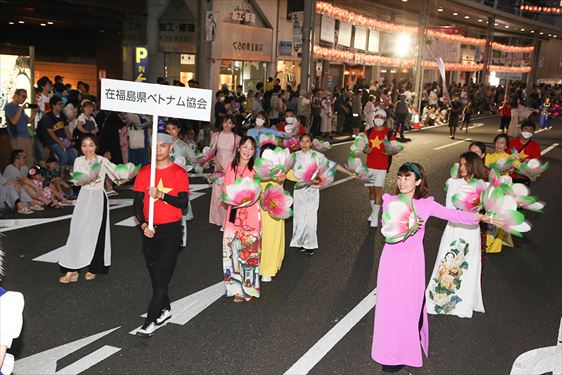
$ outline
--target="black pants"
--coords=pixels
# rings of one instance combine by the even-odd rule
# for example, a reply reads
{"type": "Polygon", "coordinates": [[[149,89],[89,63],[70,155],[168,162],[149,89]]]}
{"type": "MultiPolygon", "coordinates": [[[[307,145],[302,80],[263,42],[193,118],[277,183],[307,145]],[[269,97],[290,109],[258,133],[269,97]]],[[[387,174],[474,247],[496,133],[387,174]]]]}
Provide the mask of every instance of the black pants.
{"type": "Polygon", "coordinates": [[[395,129],[397,133],[399,133],[400,138],[403,139],[404,138],[404,134],[406,118],[408,116],[404,115],[405,116],[400,115],[396,115],[396,120],[395,125],[396,129],[395,129]]]}
{"type": "Polygon", "coordinates": [[[168,295],[168,286],[174,271],[180,249],[181,239],[181,223],[179,222],[157,225],[155,229],[155,235],[152,239],[148,238],[143,235],[143,250],[146,263],[152,283],[153,294],[148,309],[148,314],[147,319],[154,323],[164,309],[170,309],[170,301],[168,295]]]}
{"type": "MultiPolygon", "coordinates": [[[[105,239],[106,235],[107,215],[107,198],[104,193],[103,209],[102,220],[96,244],[94,255],[88,268],[88,272],[95,274],[107,274],[110,266],[105,266],[104,258],[105,252],[105,239]]],[[[65,267],[60,266],[60,271],[63,273],[80,271],[80,269],[69,269],[65,267]]]]}
{"type": "Polygon", "coordinates": [[[316,136],[320,135],[321,119],[320,115],[312,115],[312,123],[310,129],[310,131],[311,135],[316,136]]]}

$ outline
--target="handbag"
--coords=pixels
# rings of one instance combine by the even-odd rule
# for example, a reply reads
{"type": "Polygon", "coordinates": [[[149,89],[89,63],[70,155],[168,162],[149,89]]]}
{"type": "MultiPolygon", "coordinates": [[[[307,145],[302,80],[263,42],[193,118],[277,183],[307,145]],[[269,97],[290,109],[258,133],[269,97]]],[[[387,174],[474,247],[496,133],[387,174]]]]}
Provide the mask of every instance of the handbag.
{"type": "Polygon", "coordinates": [[[131,125],[128,129],[129,144],[129,148],[133,150],[140,149],[144,149],[145,145],[145,139],[144,130],[140,129],[136,129],[136,127],[132,126],[131,125]]]}

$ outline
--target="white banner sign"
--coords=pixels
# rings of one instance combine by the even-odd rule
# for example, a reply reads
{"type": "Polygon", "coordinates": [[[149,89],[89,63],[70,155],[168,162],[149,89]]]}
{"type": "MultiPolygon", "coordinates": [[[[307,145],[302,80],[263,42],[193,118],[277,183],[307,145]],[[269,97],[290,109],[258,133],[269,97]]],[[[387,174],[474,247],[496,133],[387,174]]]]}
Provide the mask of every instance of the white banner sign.
{"type": "Polygon", "coordinates": [[[101,79],[101,109],[106,110],[131,113],[155,115],[169,117],[197,120],[210,122],[212,90],[190,88],[110,79],[101,79]]]}
{"type": "Polygon", "coordinates": [[[351,24],[343,22],[340,21],[339,26],[338,41],[338,45],[349,47],[351,46],[352,26],[351,24]]]}
{"type": "Polygon", "coordinates": [[[334,43],[335,25],[335,19],[322,15],[321,25],[320,40],[332,43],[334,43]]]}
{"type": "Polygon", "coordinates": [[[368,47],[369,52],[379,52],[379,48],[380,36],[379,32],[375,30],[369,30],[369,34],[368,47]]]}
{"type": "Polygon", "coordinates": [[[354,47],[355,49],[364,50],[366,49],[367,39],[367,29],[362,27],[356,26],[355,29],[354,43],[354,47]]]}
{"type": "Polygon", "coordinates": [[[522,73],[512,72],[495,72],[496,79],[497,78],[507,80],[521,80],[522,78],[522,73]]]}

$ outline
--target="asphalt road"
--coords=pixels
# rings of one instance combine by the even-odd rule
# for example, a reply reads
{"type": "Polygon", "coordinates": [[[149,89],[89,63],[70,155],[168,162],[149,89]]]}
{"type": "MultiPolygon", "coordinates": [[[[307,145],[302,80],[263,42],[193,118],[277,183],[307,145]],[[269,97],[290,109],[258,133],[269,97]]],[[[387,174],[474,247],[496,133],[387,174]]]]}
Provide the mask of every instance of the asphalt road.
{"type": "MultiPolygon", "coordinates": [[[[321,191],[318,232],[320,248],[311,258],[288,247],[282,269],[272,283],[262,285],[261,299],[237,305],[221,296],[220,284],[181,304],[185,316],[191,315],[186,323],[169,323],[148,340],[128,333],[140,325],[150,297],[150,283],[140,248],[141,234],[135,227],[114,225],[132,216],[132,208],[123,200],[123,207],[111,210],[112,264],[110,273],[91,282],[80,279],[76,284],[60,285],[57,264],[31,260],[65,245],[70,219],[40,223],[28,220],[71,214],[70,208],[25,218],[19,222],[0,220],[7,272],[1,285],[6,289],[20,291],[25,295],[24,328],[12,351],[18,360],[15,373],[52,373],[56,371],[117,374],[216,373],[280,374],[290,368],[314,346],[315,351],[303,358],[313,374],[379,374],[383,369],[370,358],[374,310],[366,308],[367,314],[348,314],[375,289],[377,269],[383,241],[379,231],[368,227],[367,218],[370,212],[366,188],[353,179],[321,191]],[[341,326],[354,316],[358,322],[341,331],[341,326]],[[75,341],[114,329],[85,343],[75,341]],[[208,308],[198,308],[207,299],[208,308]],[[29,225],[19,230],[13,226],[29,225]]],[[[543,157],[551,163],[550,169],[532,188],[532,193],[547,203],[544,214],[526,214],[534,228],[521,239],[516,239],[516,246],[486,257],[482,284],[485,312],[469,319],[430,315],[430,353],[422,369],[410,369],[414,374],[508,374],[518,355],[533,349],[556,345],[562,307],[562,245],[560,183],[562,179],[562,150],[559,145],[543,157]]],[[[476,121],[476,127],[450,141],[447,128],[439,127],[409,134],[405,152],[395,158],[384,190],[394,193],[396,169],[405,161],[419,161],[427,171],[432,195],[443,204],[445,196],[443,189],[451,165],[468,146],[466,139],[485,141],[491,149],[499,118],[476,121]]],[[[176,301],[221,282],[222,278],[221,247],[222,233],[208,222],[210,188],[197,191],[205,194],[192,202],[195,218],[189,225],[188,248],[182,252],[170,287],[170,299],[176,301]]],[[[445,222],[432,218],[427,225],[425,241],[427,277],[432,270],[445,222]]],[[[553,129],[535,135],[543,150],[561,141],[562,121],[558,120],[553,129]]],[[[342,164],[347,158],[350,144],[341,144],[326,153],[328,157],[342,164]]],[[[291,235],[292,223],[286,222],[287,246],[291,235]]],[[[118,199],[131,198],[130,191],[122,191],[118,199]]],[[[204,183],[199,179],[192,179],[191,184],[204,183]]]]}

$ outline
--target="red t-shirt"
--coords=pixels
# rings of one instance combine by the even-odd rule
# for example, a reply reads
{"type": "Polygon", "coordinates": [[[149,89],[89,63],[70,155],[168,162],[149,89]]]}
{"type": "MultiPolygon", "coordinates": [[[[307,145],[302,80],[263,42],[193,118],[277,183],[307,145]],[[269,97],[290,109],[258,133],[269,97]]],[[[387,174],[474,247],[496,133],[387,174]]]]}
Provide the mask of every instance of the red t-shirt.
{"type": "Polygon", "coordinates": [[[509,106],[504,106],[500,109],[500,113],[501,117],[510,117],[511,115],[511,107],[509,106]]]}
{"type": "MultiPolygon", "coordinates": [[[[173,196],[177,197],[179,192],[189,192],[189,181],[187,172],[183,168],[176,164],[172,164],[166,168],[160,169],[156,168],[156,172],[155,185],[167,195],[173,196]]],[[[175,222],[180,220],[182,216],[182,210],[167,203],[160,200],[156,200],[154,206],[154,224],[157,225],[175,222]]],[[[136,178],[133,190],[137,192],[141,192],[145,193],[144,206],[143,212],[146,220],[148,220],[149,214],[149,199],[147,190],[150,185],[150,164],[140,170],[136,178]]]]}
{"type": "MultiPolygon", "coordinates": [[[[305,134],[306,132],[306,130],[300,123],[296,126],[298,126],[298,134],[299,136],[305,134]]],[[[277,125],[277,130],[283,132],[285,132],[285,128],[286,124],[285,122],[282,122],[277,125]]]]}
{"type": "Polygon", "coordinates": [[[511,138],[509,145],[509,154],[513,149],[519,153],[519,159],[522,161],[530,159],[540,159],[541,155],[540,145],[535,141],[531,139],[529,140],[527,145],[523,148],[524,144],[521,140],[521,137],[511,138]],[[524,149],[519,152],[522,148],[524,149]]]}
{"type": "MultiPolygon", "coordinates": [[[[377,130],[377,128],[372,128],[366,131],[368,138],[369,142],[369,146],[372,150],[367,156],[367,167],[371,169],[383,170],[387,170],[389,166],[389,162],[388,157],[384,152],[384,145],[381,143],[388,138],[389,129],[384,126],[381,130],[377,130]]],[[[393,132],[389,140],[395,140],[396,138],[393,132]]]]}

